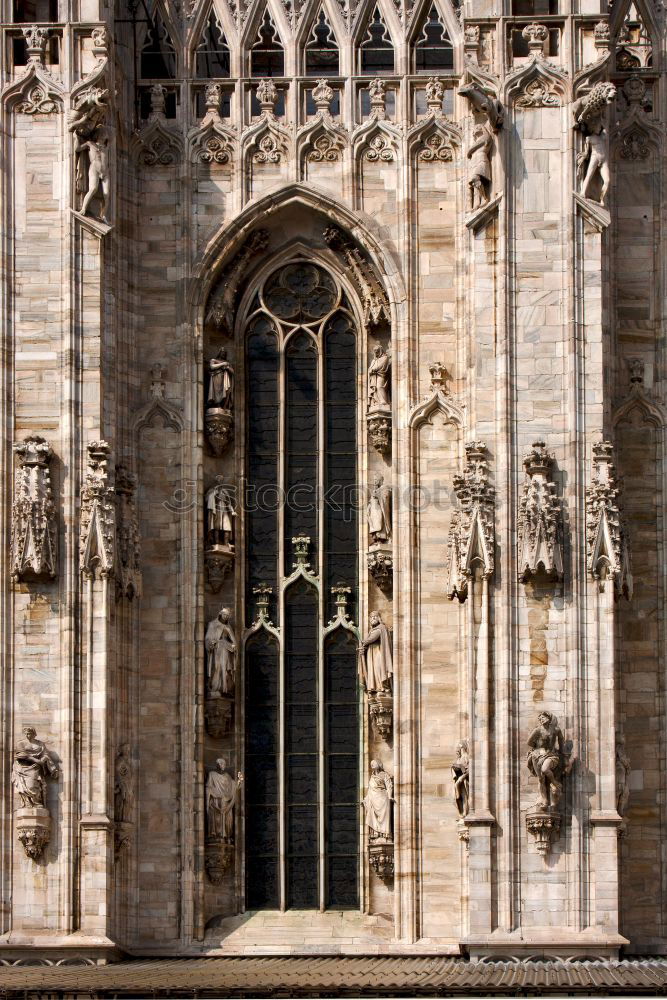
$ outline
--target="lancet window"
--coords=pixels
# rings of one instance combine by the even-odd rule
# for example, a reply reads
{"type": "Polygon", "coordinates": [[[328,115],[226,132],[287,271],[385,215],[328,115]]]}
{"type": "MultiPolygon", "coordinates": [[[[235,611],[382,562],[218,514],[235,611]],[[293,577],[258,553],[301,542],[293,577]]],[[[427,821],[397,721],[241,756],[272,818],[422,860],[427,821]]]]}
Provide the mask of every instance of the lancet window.
{"type": "Polygon", "coordinates": [[[284,75],[284,49],[275,25],[268,10],[266,10],[258,31],[258,36],[251,50],[251,76],[256,77],[279,77],[284,75]]]}
{"type": "Polygon", "coordinates": [[[350,305],[336,279],[312,262],[296,259],[268,276],[250,309],[245,333],[247,409],[246,462],[248,501],[245,505],[247,625],[253,622],[258,594],[271,592],[270,612],[279,629],[255,629],[245,645],[245,838],[246,904],[249,909],[357,908],[359,904],[359,701],[355,639],[350,629],[328,625],[336,616],[335,586],[342,586],[351,618],[355,615],[358,522],[354,502],[357,479],[357,333],[350,305]]]}
{"type": "Polygon", "coordinates": [[[174,79],[176,74],[176,53],[175,48],[166,26],[157,10],[147,29],[146,36],[140,55],[140,76],[144,79],[174,79]]]}
{"type": "Polygon", "coordinates": [[[323,10],[321,10],[315,20],[309,37],[305,47],[305,71],[307,75],[323,77],[339,76],[339,52],[336,38],[323,10]]]}
{"type": "Polygon", "coordinates": [[[431,73],[452,70],[454,65],[453,54],[453,47],[446,28],[435,4],[432,4],[424,20],[421,31],[415,40],[414,47],[415,70],[419,73],[431,73]]]}
{"type": "Polygon", "coordinates": [[[393,42],[381,14],[379,7],[375,7],[367,27],[366,33],[359,46],[361,73],[374,75],[387,74],[393,74],[395,70],[395,59],[393,42]]]}
{"type": "Polygon", "coordinates": [[[223,31],[215,15],[211,12],[200,42],[195,51],[195,75],[198,79],[221,78],[228,78],[230,74],[230,51],[223,31]]]}

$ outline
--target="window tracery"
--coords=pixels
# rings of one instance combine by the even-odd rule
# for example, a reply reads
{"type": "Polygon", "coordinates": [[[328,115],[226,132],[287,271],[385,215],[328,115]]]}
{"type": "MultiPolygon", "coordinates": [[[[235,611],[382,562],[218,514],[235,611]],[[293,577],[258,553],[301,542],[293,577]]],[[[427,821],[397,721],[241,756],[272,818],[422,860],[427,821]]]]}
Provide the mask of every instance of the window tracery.
{"type": "Polygon", "coordinates": [[[215,14],[211,11],[200,41],[195,51],[195,75],[198,79],[221,78],[228,78],[230,74],[230,51],[222,28],[215,14]]]}
{"type": "Polygon", "coordinates": [[[283,76],[285,68],[284,59],[284,49],[278,32],[270,13],[267,9],[259,27],[257,37],[251,49],[251,76],[264,78],[268,77],[283,76]]]}
{"type": "Polygon", "coordinates": [[[414,50],[415,72],[420,73],[429,73],[452,70],[454,65],[454,57],[453,46],[445,25],[435,4],[432,3],[423,21],[420,34],[416,38],[414,44],[414,50]]]}
{"type": "Polygon", "coordinates": [[[174,79],[176,75],[176,49],[159,10],[157,9],[147,30],[145,40],[140,52],[140,76],[145,79],[174,79]]]}
{"type": "Polygon", "coordinates": [[[320,77],[338,76],[340,71],[339,62],[339,52],[336,37],[323,9],[320,9],[312,27],[305,49],[305,74],[320,77]]]}
{"type": "Polygon", "coordinates": [[[395,70],[395,58],[393,41],[381,13],[380,8],[376,5],[369,21],[365,35],[359,45],[360,72],[369,75],[393,74],[395,70]]]}
{"type": "Polygon", "coordinates": [[[343,290],[333,276],[309,261],[298,259],[280,267],[265,279],[252,303],[246,327],[246,386],[252,400],[247,419],[247,481],[252,501],[246,504],[246,622],[251,625],[256,593],[277,595],[277,625],[273,631],[251,629],[245,652],[246,688],[246,905],[250,908],[356,908],[359,904],[359,700],[354,627],[348,615],[338,617],[335,594],[343,585],[351,615],[358,576],[358,515],[353,503],[357,480],[357,338],[354,318],[343,290]]]}

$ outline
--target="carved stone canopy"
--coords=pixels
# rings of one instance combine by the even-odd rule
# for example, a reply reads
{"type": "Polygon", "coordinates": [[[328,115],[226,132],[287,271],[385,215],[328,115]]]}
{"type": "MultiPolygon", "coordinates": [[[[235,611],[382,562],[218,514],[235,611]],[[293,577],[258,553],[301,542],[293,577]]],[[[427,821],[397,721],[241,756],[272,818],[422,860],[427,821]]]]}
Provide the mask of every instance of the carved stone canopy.
{"type": "Polygon", "coordinates": [[[598,583],[600,591],[605,591],[607,580],[612,580],[616,596],[622,595],[629,599],[632,595],[632,578],[626,534],[622,521],[619,500],[620,491],[617,486],[613,458],[613,444],[607,440],[593,445],[592,478],[586,493],[588,561],[589,572],[598,583]]]}
{"type": "Polygon", "coordinates": [[[49,467],[53,454],[50,444],[43,437],[32,435],[13,447],[19,465],[16,470],[12,514],[11,570],[14,581],[35,578],[54,578],[57,573],[57,517],[53,498],[49,467]]]}
{"type": "Polygon", "coordinates": [[[519,502],[518,523],[518,564],[519,578],[523,583],[541,570],[551,579],[563,579],[563,569],[561,534],[561,506],[556,491],[556,485],[551,479],[553,457],[548,452],[544,442],[538,440],[524,457],[524,466],[527,476],[519,502]]]}
{"type": "Polygon", "coordinates": [[[457,597],[462,601],[466,599],[469,580],[479,571],[483,577],[489,578],[493,572],[494,562],[494,513],[495,491],[489,482],[489,468],[485,443],[476,441],[466,445],[466,461],[463,473],[454,477],[453,486],[459,503],[451,518],[448,542],[449,557],[447,595],[451,599],[457,597]]]}

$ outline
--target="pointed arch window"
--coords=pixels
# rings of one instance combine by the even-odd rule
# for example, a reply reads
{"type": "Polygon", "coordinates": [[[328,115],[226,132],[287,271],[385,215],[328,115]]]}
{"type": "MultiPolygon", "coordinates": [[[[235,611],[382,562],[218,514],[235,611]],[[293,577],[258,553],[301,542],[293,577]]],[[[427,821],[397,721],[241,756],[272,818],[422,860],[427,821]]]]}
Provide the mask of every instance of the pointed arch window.
{"type": "Polygon", "coordinates": [[[259,27],[257,38],[251,49],[251,77],[284,77],[284,49],[276,27],[267,9],[259,27]]]}
{"type": "Polygon", "coordinates": [[[176,74],[176,51],[171,37],[159,11],[156,11],[148,26],[145,40],[140,53],[140,76],[144,79],[174,79],[176,74]]]}
{"type": "Polygon", "coordinates": [[[618,34],[616,48],[616,68],[620,71],[633,71],[652,67],[652,47],[651,38],[646,28],[644,21],[635,4],[631,3],[629,7],[618,34]]]}
{"type": "Polygon", "coordinates": [[[395,61],[394,46],[390,35],[382,16],[380,9],[376,6],[368,24],[366,33],[359,46],[360,66],[360,73],[374,75],[393,74],[395,70],[395,61]]]}
{"type": "Polygon", "coordinates": [[[348,614],[354,616],[354,593],[358,575],[357,512],[353,504],[357,480],[357,334],[354,319],[343,291],[334,278],[312,262],[299,259],[277,269],[263,284],[246,325],[246,389],[249,402],[246,427],[248,502],[245,507],[247,625],[254,616],[255,594],[271,592],[280,630],[255,629],[245,648],[245,812],[246,904],[249,909],[298,909],[357,908],[359,904],[360,811],[359,806],[359,699],[356,658],[356,633],[352,625],[330,625],[336,614],[334,588],[344,580],[348,614]]]}
{"type": "Polygon", "coordinates": [[[323,9],[320,9],[305,47],[305,69],[306,75],[325,77],[334,77],[339,75],[339,51],[336,38],[323,9]]]}
{"type": "Polygon", "coordinates": [[[221,26],[213,11],[211,11],[200,41],[195,51],[195,75],[197,79],[226,78],[230,77],[230,50],[221,26]]]}
{"type": "Polygon", "coordinates": [[[436,5],[432,3],[422,23],[421,30],[414,43],[414,51],[415,69],[417,73],[430,73],[452,70],[454,65],[453,45],[436,5]]]}

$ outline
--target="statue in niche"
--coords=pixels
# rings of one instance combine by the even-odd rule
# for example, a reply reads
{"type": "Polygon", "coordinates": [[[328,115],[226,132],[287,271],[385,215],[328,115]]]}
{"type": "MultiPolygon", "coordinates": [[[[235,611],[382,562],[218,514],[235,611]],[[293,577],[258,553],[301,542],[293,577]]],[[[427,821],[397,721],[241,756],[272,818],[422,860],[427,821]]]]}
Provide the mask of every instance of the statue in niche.
{"type": "Polygon", "coordinates": [[[234,372],[233,367],[227,359],[227,351],[222,347],[216,356],[209,360],[209,382],[206,408],[220,408],[228,410],[233,410],[234,372]]]}
{"type": "Polygon", "coordinates": [[[216,769],[208,773],[206,783],[206,805],[208,840],[213,841],[219,841],[231,844],[234,842],[234,810],[238,792],[244,780],[242,773],[238,772],[236,782],[226,770],[227,763],[225,758],[218,758],[216,762],[216,769]]]}
{"type": "Polygon", "coordinates": [[[12,783],[21,801],[21,808],[30,809],[46,806],[46,778],[56,779],[59,774],[58,768],[42,740],[36,739],[36,731],[33,727],[27,726],[22,729],[25,738],[19,741],[15,750],[11,777],[12,783]]]}
{"type": "Polygon", "coordinates": [[[368,528],[372,544],[386,543],[391,537],[392,526],[391,488],[384,485],[384,477],[380,474],[376,474],[374,478],[374,485],[368,500],[367,507],[368,528]]]}
{"type": "Polygon", "coordinates": [[[391,841],[393,830],[393,781],[390,775],[384,770],[382,760],[371,760],[371,773],[366,794],[363,800],[370,840],[375,842],[379,839],[391,841]]]}
{"type": "Polygon", "coordinates": [[[207,528],[207,535],[209,544],[216,545],[221,545],[226,548],[234,548],[234,520],[236,513],[234,509],[231,490],[225,486],[223,475],[216,478],[216,485],[210,488],[206,494],[207,528]]]}
{"type": "Polygon", "coordinates": [[[373,355],[368,371],[368,407],[369,411],[376,408],[390,408],[390,398],[391,358],[381,345],[375,345],[373,355]]]}
{"type": "Polygon", "coordinates": [[[595,178],[599,176],[601,184],[599,203],[604,205],[610,181],[608,138],[604,123],[607,107],[616,98],[616,89],[613,83],[602,81],[596,84],[588,94],[573,102],[572,109],[574,120],[574,128],[581,132],[584,137],[584,148],[577,156],[577,179],[580,184],[580,195],[585,198],[591,198],[590,190],[595,178]]]}
{"type": "Polygon", "coordinates": [[[617,811],[620,817],[624,817],[627,809],[630,793],[629,777],[630,777],[631,764],[625,749],[625,738],[621,735],[617,733],[616,738],[615,765],[616,771],[616,797],[617,811]]]}
{"type": "Polygon", "coordinates": [[[229,623],[230,619],[230,609],[223,607],[216,618],[210,621],[207,628],[205,639],[205,644],[207,659],[207,675],[208,697],[213,698],[219,698],[223,695],[232,695],[235,689],[236,671],[236,637],[229,623]]]}
{"type": "Polygon", "coordinates": [[[490,195],[492,177],[491,166],[491,154],[493,146],[493,135],[490,127],[483,125],[477,125],[473,132],[473,142],[467,153],[467,157],[471,160],[469,185],[471,198],[471,207],[473,211],[488,203],[490,195]]]}
{"type": "Polygon", "coordinates": [[[385,691],[391,691],[393,674],[392,648],[390,634],[379,612],[373,612],[370,616],[369,623],[370,627],[367,635],[362,641],[359,647],[360,673],[365,688],[368,693],[375,693],[385,691]]]}
{"type": "Polygon", "coordinates": [[[80,212],[84,215],[90,215],[89,210],[94,197],[99,196],[101,201],[100,214],[100,220],[105,223],[110,191],[110,181],[108,147],[109,139],[108,130],[102,125],[98,125],[92,135],[84,138],[77,137],[75,150],[79,155],[87,151],[88,163],[88,170],[87,189],[80,212]]]}
{"type": "Polygon", "coordinates": [[[114,818],[117,823],[128,823],[132,821],[132,814],[134,802],[134,794],[132,784],[132,771],[130,761],[127,754],[127,744],[119,748],[116,758],[114,790],[114,818]]]}
{"type": "Polygon", "coordinates": [[[563,734],[553,713],[544,710],[538,716],[539,725],[533,730],[528,739],[527,768],[539,781],[540,796],[534,807],[547,812],[557,811],[563,789],[562,781],[564,756],[563,741],[563,734]]]}
{"type": "Polygon", "coordinates": [[[469,751],[467,741],[463,740],[456,745],[456,758],[451,767],[454,797],[457,810],[461,818],[467,817],[469,810],[469,751]]]}

